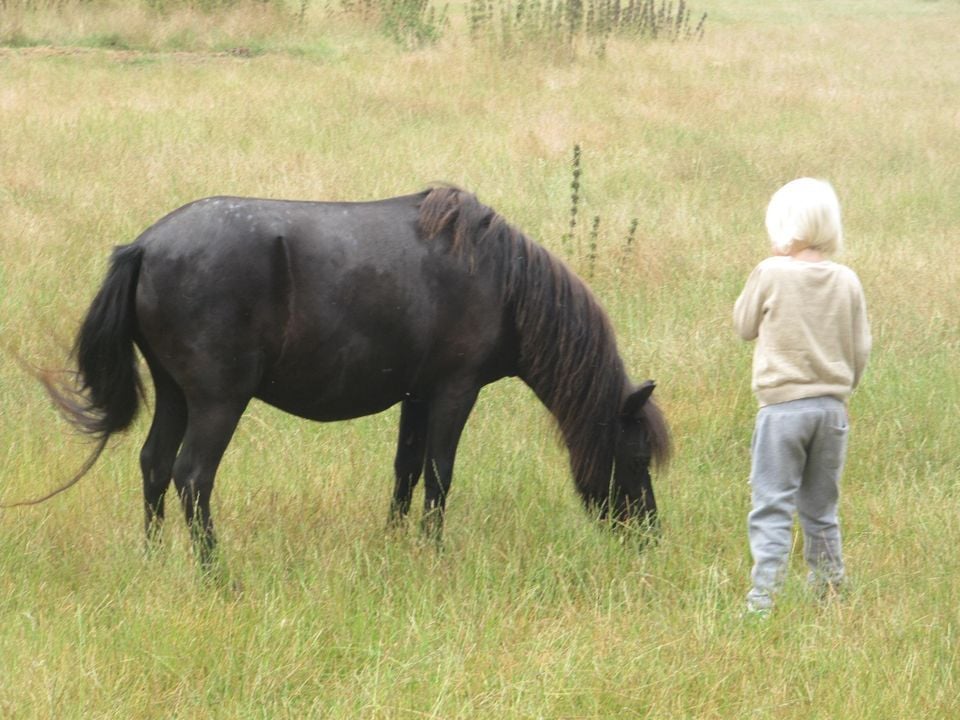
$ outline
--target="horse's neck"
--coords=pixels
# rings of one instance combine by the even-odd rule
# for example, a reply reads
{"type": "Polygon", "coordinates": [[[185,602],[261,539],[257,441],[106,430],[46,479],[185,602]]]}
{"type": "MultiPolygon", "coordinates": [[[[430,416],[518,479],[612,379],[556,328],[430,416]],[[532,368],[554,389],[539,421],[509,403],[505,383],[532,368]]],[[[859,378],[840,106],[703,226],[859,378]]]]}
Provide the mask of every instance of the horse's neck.
{"type": "Polygon", "coordinates": [[[605,452],[609,439],[608,427],[616,420],[625,380],[618,356],[609,358],[592,372],[586,369],[565,379],[558,377],[556,367],[550,368],[551,372],[545,372],[543,367],[536,368],[541,372],[526,375],[521,372],[520,377],[533,391],[555,419],[564,441],[572,455],[588,455],[594,452],[605,452]]]}
{"type": "Polygon", "coordinates": [[[519,343],[519,375],[555,417],[562,435],[570,451],[575,474],[597,472],[613,452],[608,427],[615,421],[626,382],[624,368],[609,321],[589,289],[560,262],[543,249],[529,243],[524,246],[526,262],[508,264],[506,275],[510,280],[510,301],[516,315],[515,322],[519,343]]]}

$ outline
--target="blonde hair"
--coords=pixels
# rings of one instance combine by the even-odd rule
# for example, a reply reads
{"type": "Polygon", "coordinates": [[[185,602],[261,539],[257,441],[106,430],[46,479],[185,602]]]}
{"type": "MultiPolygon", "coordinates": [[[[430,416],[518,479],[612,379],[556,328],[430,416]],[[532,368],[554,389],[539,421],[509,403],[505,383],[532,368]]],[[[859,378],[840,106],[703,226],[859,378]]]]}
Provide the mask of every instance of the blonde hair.
{"type": "Polygon", "coordinates": [[[844,245],[839,201],[833,187],[827,181],[804,177],[789,182],[774,193],[767,208],[765,224],[773,249],[785,254],[804,248],[815,249],[827,255],[839,253],[844,245]]]}

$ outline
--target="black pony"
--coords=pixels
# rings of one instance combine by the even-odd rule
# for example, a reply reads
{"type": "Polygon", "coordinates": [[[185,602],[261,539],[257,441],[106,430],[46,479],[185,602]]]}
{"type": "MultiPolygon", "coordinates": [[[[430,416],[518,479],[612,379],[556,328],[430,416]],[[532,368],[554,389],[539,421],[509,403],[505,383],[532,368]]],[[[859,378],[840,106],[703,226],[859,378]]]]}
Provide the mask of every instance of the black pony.
{"type": "Polygon", "coordinates": [[[110,436],[132,424],[142,392],[134,346],[140,349],[152,376],[156,397],[153,421],[140,455],[148,538],[154,537],[163,518],[165,493],[172,478],[203,561],[209,562],[215,541],[209,505],[217,466],[251,397],[310,420],[335,421],[376,413],[401,402],[391,519],[398,521],[408,513],[414,486],[425,473],[424,529],[439,538],[459,438],[481,387],[507,376],[519,376],[554,415],[569,452],[575,485],[590,510],[615,521],[655,522],[656,509],[648,465],[669,455],[669,436],[662,414],[651,399],[654,383],[633,384],[626,375],[608,318],[586,286],[564,264],[465,191],[443,186],[417,195],[360,203],[320,203],[222,197],[200,200],[174,211],[145,231],[133,244],[115,248],[109,273],[83,321],[75,346],[79,383],[71,389],[48,374],[41,378],[66,416],[100,442],[81,472],[56,493],[75,483],[96,461],[110,436]]]}

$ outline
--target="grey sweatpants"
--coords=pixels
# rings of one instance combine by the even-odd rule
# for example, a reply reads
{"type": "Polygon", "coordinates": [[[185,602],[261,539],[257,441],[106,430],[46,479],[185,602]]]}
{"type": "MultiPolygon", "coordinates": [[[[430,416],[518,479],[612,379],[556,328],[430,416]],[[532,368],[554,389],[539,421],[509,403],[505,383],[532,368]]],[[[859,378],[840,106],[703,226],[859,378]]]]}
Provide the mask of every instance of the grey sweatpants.
{"type": "Polygon", "coordinates": [[[799,515],[804,539],[804,557],[810,569],[810,581],[820,584],[840,584],[844,574],[838,513],[839,483],[845,457],[848,431],[847,413],[843,402],[833,397],[815,397],[766,406],[758,411],[752,444],[752,465],[750,481],[752,489],[752,509],[748,518],[748,533],[753,560],[752,587],[748,595],[748,604],[755,609],[768,609],[784,580],[791,544],[794,512],[799,515]]]}

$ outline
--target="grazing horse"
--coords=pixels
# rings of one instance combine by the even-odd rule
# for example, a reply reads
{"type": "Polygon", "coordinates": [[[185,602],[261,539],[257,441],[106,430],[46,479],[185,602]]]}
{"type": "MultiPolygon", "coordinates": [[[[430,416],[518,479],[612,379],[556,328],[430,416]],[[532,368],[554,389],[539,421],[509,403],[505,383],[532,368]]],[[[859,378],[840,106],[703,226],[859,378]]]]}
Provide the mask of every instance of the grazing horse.
{"type": "Polygon", "coordinates": [[[72,422],[99,442],[79,474],[47,498],[76,482],[95,463],[110,436],[132,424],[142,392],[134,347],[139,348],[153,378],[155,413],[141,456],[147,539],[154,537],[164,516],[164,494],[173,480],[202,561],[209,564],[215,541],[210,505],[216,470],[240,418],[252,397],[309,420],[336,421],[372,414],[401,403],[391,518],[397,522],[408,513],[415,484],[425,474],[424,530],[439,538],[461,432],[482,387],[507,376],[520,376],[553,415],[569,451],[574,484],[590,510],[613,521],[655,522],[656,506],[648,467],[669,455],[669,434],[662,414],[652,399],[653,381],[636,385],[627,377],[608,318],[588,288],[563,263],[462,189],[441,186],[419,194],[371,202],[309,202],[217,197],[192,202],[159,220],[131,244],[114,249],[110,269],[80,328],[74,349],[78,370],[75,387],[41,374],[49,393],[72,422]]]}

